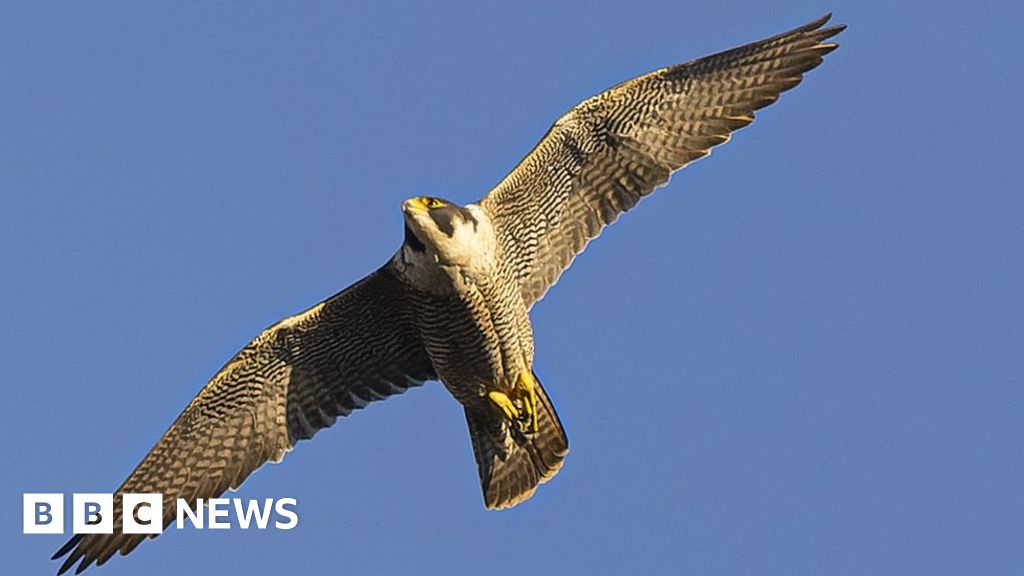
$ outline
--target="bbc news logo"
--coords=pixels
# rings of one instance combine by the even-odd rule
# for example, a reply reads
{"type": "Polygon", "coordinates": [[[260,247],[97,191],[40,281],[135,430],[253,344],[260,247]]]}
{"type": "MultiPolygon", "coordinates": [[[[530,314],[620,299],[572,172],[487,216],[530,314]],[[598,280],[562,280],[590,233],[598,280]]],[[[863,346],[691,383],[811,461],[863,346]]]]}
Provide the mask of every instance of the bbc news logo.
{"type": "MultiPolygon", "coordinates": [[[[289,530],[298,526],[297,502],[294,498],[247,500],[236,498],[214,498],[209,500],[199,499],[193,508],[185,499],[177,499],[175,528],[182,529],[188,524],[198,529],[228,529],[233,527],[230,520],[233,511],[238,528],[249,529],[252,525],[261,530],[271,527],[282,530],[289,530]]],[[[23,497],[23,534],[63,534],[65,530],[64,493],[25,493],[23,497]]],[[[109,534],[114,532],[113,514],[114,502],[112,494],[77,494],[72,495],[72,532],[76,534],[109,534]]],[[[122,494],[122,519],[120,531],[125,534],[160,534],[163,530],[163,496],[159,494],[127,494],[122,494]]]]}

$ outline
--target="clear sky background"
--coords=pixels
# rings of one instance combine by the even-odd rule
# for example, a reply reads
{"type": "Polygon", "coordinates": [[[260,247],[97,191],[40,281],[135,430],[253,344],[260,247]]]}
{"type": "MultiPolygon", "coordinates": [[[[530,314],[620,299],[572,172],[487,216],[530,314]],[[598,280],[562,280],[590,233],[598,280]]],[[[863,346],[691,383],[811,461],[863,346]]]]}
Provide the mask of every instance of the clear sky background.
{"type": "Polygon", "coordinates": [[[0,470],[0,549],[7,574],[49,574],[58,567],[47,559],[65,537],[21,535],[22,492],[108,492],[116,488],[209,377],[262,328],[349,285],[388,259],[402,239],[401,200],[427,193],[465,203],[477,199],[516,164],[561,113],[582,99],[629,77],[787,30],[830,11],[849,27],[826,62],[725,146],[684,171],[595,241],[534,312],[538,371],[570,436],[571,452],[561,473],[524,505],[506,512],[485,511],[461,409],[436,382],[358,412],[248,479],[238,497],[296,497],[301,525],[290,532],[172,530],[92,574],[240,573],[384,573],[1021,574],[1024,564],[1024,183],[1021,164],[1022,6],[1020,2],[616,2],[410,4],[364,3],[244,3],[187,8],[174,3],[0,4],[0,346],[3,466],[0,470]]]}

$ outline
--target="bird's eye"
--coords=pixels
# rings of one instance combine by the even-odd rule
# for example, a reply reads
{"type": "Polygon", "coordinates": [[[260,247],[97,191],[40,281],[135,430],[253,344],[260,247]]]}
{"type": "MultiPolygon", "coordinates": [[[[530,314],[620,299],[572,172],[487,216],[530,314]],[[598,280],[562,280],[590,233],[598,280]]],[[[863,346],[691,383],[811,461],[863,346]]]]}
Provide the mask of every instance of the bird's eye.
{"type": "Polygon", "coordinates": [[[420,198],[420,203],[429,209],[437,208],[443,206],[444,206],[444,202],[437,198],[424,196],[420,198]]]}

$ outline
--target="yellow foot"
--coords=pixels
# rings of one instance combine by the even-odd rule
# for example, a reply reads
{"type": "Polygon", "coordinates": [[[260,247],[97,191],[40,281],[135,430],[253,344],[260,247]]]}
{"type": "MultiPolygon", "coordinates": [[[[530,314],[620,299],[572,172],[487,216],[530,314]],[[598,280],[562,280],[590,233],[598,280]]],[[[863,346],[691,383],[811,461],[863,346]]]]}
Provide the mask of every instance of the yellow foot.
{"type": "Polygon", "coordinates": [[[519,421],[519,413],[513,401],[504,393],[500,391],[491,391],[487,393],[489,398],[499,409],[501,409],[510,421],[519,421]]]}
{"type": "Polygon", "coordinates": [[[508,420],[516,425],[520,432],[527,433],[537,432],[539,428],[537,409],[537,390],[538,383],[530,370],[524,370],[518,374],[514,382],[512,390],[508,393],[498,390],[488,391],[488,397],[504,414],[508,420]]]}
{"type": "Polygon", "coordinates": [[[539,385],[534,376],[532,370],[523,370],[518,376],[516,382],[515,394],[522,403],[526,418],[526,424],[532,432],[538,432],[539,426],[537,408],[537,395],[536,390],[539,385]]]}

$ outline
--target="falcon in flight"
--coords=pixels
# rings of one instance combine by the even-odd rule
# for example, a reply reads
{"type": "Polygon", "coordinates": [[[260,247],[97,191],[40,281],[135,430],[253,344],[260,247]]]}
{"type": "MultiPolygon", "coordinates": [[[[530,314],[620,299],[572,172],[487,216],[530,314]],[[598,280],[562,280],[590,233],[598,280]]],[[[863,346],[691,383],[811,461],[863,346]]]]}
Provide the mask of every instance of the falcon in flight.
{"type": "Polygon", "coordinates": [[[675,171],[704,156],[754,119],[754,112],[774,102],[838,45],[827,41],[845,26],[824,27],[829,15],[791,31],[718,54],[663,68],[620,84],[578,104],[557,120],[537,145],[499,184],[478,202],[462,206],[436,197],[416,197],[403,202],[405,241],[387,263],[352,286],[301,313],[270,326],[233,357],[199,392],[118,490],[114,498],[114,534],[75,534],[53,557],[66,556],[59,574],[78,564],[77,572],[133,550],[146,535],[121,534],[121,493],[163,493],[164,527],[174,521],[177,498],[194,505],[236,488],[264,462],[280,460],[296,444],[357,409],[430,380],[439,380],[464,408],[486,508],[498,509],[518,505],[560,470],[569,445],[553,405],[533,369],[534,344],[529,311],[600,230],[667,181],[675,171]]]}

